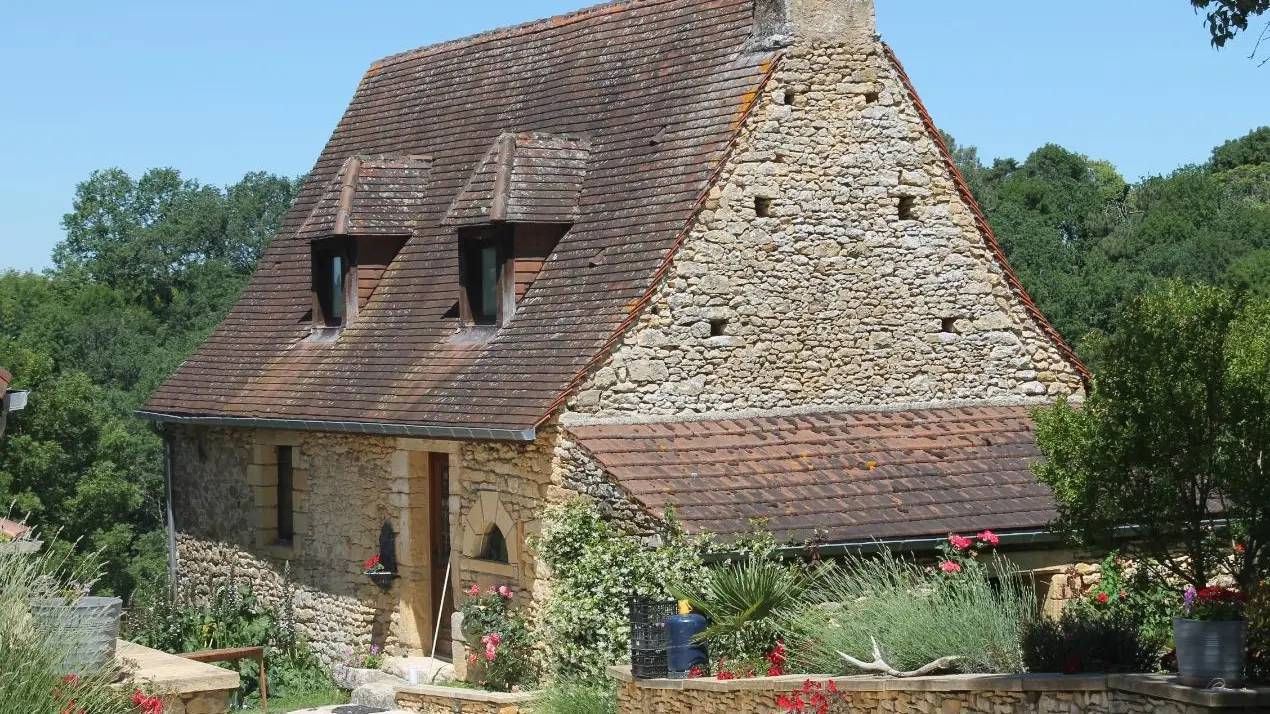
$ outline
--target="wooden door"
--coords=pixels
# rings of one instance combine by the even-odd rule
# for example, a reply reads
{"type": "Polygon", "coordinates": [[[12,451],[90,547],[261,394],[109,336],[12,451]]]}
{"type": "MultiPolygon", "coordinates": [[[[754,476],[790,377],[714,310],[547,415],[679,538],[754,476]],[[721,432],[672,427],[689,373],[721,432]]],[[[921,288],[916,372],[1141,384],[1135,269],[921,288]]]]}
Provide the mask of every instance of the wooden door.
{"type": "Polygon", "coordinates": [[[429,455],[429,512],[431,554],[432,616],[436,617],[438,603],[444,603],[440,620],[436,625],[437,635],[436,656],[446,659],[452,658],[451,631],[451,616],[454,612],[453,579],[457,574],[450,571],[450,582],[446,583],[447,565],[451,555],[449,500],[449,454],[432,452],[429,455]]]}

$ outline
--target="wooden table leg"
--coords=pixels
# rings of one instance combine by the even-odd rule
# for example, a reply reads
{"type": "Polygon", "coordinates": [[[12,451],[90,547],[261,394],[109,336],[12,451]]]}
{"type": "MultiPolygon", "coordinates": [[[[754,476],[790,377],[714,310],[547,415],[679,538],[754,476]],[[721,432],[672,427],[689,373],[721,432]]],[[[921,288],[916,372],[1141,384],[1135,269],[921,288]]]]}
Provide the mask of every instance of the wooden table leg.
{"type": "Polygon", "coordinates": [[[262,704],[262,711],[268,713],[267,679],[267,675],[264,655],[262,654],[260,661],[260,685],[262,704]]]}

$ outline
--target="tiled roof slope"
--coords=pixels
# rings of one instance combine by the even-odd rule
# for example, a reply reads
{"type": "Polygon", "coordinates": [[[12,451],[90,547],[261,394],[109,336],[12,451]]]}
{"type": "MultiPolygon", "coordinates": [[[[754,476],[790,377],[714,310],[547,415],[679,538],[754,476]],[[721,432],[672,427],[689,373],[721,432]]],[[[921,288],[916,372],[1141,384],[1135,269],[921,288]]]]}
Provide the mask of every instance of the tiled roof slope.
{"type": "Polygon", "coordinates": [[[743,52],[752,24],[752,0],[646,0],[605,5],[570,15],[392,56],[371,67],[240,301],[208,341],[152,396],[145,410],[166,415],[489,428],[530,429],[626,317],[666,258],[754,97],[771,55],[743,52]],[[442,217],[499,136],[507,132],[548,134],[589,139],[590,153],[578,204],[582,217],[558,246],[509,324],[487,343],[452,343],[458,274],[455,228],[441,226],[442,217]],[[334,344],[308,342],[305,315],[311,307],[308,240],[299,230],[350,155],[428,155],[431,161],[416,230],[367,304],[334,344]],[[603,250],[606,258],[593,268],[591,259],[603,250]]]}
{"type": "Polygon", "coordinates": [[[350,235],[407,235],[412,232],[426,196],[429,161],[422,157],[385,157],[353,156],[345,161],[297,232],[302,239],[322,238],[340,230],[350,235]],[[348,206],[341,206],[341,190],[347,182],[349,186],[348,206]],[[345,212],[345,225],[339,226],[341,209],[345,212]]]}
{"type": "Polygon", "coordinates": [[[480,225],[494,220],[525,223],[573,223],[582,217],[578,204],[589,161],[590,141],[543,135],[505,134],[492,147],[471,179],[454,201],[443,220],[443,225],[480,225]]]}
{"type": "Polygon", "coordinates": [[[640,503],[659,515],[672,503],[689,530],[707,530],[727,537],[746,530],[751,519],[764,518],[778,538],[811,538],[817,528],[827,532],[831,542],[940,536],[953,532],[1035,529],[1045,526],[1056,516],[1051,492],[1032,475],[1029,464],[1040,456],[1026,406],[968,406],[904,411],[844,412],[725,420],[568,427],[573,438],[640,503]]]}

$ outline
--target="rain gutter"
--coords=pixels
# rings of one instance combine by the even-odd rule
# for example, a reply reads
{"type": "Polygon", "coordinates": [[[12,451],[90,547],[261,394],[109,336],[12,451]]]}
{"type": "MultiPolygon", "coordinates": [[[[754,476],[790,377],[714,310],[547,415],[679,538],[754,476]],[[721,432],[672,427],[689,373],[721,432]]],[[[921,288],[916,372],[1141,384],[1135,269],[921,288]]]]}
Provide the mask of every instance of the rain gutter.
{"type": "Polygon", "coordinates": [[[455,427],[430,425],[340,421],[178,415],[151,411],[139,411],[135,414],[142,419],[170,423],[188,425],[285,430],[453,440],[481,440],[531,442],[536,439],[536,429],[510,429],[475,427],[455,427]]]}

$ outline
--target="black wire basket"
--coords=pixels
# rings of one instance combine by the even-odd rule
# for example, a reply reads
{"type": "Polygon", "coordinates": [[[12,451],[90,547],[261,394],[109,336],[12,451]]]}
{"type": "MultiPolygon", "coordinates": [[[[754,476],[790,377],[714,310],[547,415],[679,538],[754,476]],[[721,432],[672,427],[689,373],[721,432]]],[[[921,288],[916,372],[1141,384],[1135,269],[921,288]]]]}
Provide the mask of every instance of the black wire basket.
{"type": "Polygon", "coordinates": [[[667,660],[668,643],[666,629],[666,620],[676,612],[676,601],[662,601],[640,596],[630,599],[631,649],[631,660],[632,676],[638,679],[664,678],[668,675],[667,660]]]}

